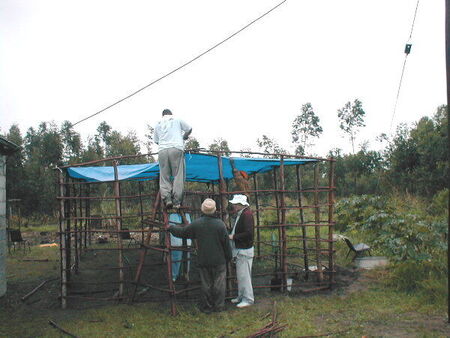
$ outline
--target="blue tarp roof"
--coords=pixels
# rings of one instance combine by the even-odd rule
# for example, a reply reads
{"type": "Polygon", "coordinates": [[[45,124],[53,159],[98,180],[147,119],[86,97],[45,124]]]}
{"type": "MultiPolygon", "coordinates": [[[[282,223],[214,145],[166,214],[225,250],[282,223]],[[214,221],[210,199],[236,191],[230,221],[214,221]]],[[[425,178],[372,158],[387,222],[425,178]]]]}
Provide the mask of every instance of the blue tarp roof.
{"type": "MultiPolygon", "coordinates": [[[[186,167],[186,180],[194,182],[216,182],[220,180],[219,172],[218,159],[216,156],[204,154],[195,154],[185,153],[186,167]]],[[[280,166],[280,160],[275,159],[253,158],[227,157],[222,157],[223,174],[225,179],[233,179],[232,166],[232,161],[237,170],[244,171],[249,174],[266,172],[280,166]]],[[[117,167],[119,180],[135,179],[140,180],[151,180],[159,178],[159,164],[157,163],[126,165],[120,165],[117,167]]],[[[114,167],[109,166],[103,167],[75,167],[67,169],[70,177],[90,182],[105,182],[114,180],[114,167]]],[[[284,166],[303,164],[310,162],[318,162],[314,159],[284,159],[284,166]]]]}

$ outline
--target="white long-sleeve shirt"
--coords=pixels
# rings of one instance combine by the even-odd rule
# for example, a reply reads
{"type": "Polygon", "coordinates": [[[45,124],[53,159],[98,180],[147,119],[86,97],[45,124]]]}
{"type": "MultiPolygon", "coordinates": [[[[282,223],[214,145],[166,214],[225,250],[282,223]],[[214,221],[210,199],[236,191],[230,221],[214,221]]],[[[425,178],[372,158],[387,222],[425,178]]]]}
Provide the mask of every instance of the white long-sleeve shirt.
{"type": "Polygon", "coordinates": [[[159,151],[163,149],[172,148],[176,148],[184,151],[184,141],[183,137],[185,133],[189,132],[192,128],[185,122],[183,120],[174,118],[172,115],[165,115],[156,125],[154,131],[154,141],[159,147],[159,151]]]}

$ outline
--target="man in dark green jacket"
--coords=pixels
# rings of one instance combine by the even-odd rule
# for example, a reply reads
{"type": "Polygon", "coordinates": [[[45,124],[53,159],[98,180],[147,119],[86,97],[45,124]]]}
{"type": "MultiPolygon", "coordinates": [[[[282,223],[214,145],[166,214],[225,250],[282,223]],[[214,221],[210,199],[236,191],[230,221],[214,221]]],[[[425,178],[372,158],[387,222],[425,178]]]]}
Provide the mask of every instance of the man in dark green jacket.
{"type": "Polygon", "coordinates": [[[216,204],[214,200],[208,198],[203,201],[201,208],[203,215],[185,227],[177,226],[172,226],[167,230],[176,237],[196,239],[197,243],[198,264],[200,273],[202,289],[202,305],[201,310],[205,312],[220,311],[224,309],[225,292],[226,282],[226,263],[230,261],[232,257],[232,252],[228,234],[226,227],[222,220],[214,216],[216,209],[216,204]]]}

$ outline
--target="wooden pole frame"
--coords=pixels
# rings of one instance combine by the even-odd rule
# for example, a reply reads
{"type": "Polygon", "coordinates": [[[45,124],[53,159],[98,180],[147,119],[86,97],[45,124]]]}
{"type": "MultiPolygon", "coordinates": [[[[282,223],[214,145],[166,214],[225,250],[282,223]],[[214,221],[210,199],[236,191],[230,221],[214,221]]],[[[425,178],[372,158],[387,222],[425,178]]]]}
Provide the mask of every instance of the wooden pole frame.
{"type": "MultiPolygon", "coordinates": [[[[65,234],[66,226],[66,219],[65,217],[66,213],[65,208],[66,208],[65,204],[68,203],[65,200],[61,199],[59,205],[60,209],[59,211],[60,215],[59,220],[59,227],[60,249],[61,256],[60,263],[60,268],[61,290],[61,308],[66,310],[67,306],[67,283],[68,281],[67,274],[68,268],[67,270],[66,239],[66,232],[65,234]]],[[[59,190],[59,194],[62,198],[65,194],[64,179],[64,174],[62,170],[58,171],[59,190]]]]}
{"type": "Polygon", "coordinates": [[[297,191],[298,191],[297,195],[299,210],[299,219],[301,227],[303,240],[302,238],[302,240],[304,257],[304,268],[307,275],[308,277],[309,271],[309,265],[307,253],[307,245],[306,236],[307,238],[306,227],[304,221],[304,214],[302,196],[302,174],[301,170],[300,165],[296,165],[296,175],[297,191]]]}
{"type": "MultiPolygon", "coordinates": [[[[69,298],[117,301],[126,299],[124,287],[130,283],[136,287],[132,297],[127,297],[132,302],[136,294],[142,294],[145,290],[136,293],[138,286],[155,289],[165,293],[173,315],[177,314],[177,301],[178,295],[194,289],[188,285],[191,281],[186,282],[186,287],[177,291],[176,286],[172,279],[172,250],[186,250],[181,247],[172,247],[167,231],[169,216],[161,204],[159,188],[155,194],[146,193],[141,182],[131,181],[130,186],[140,190],[137,194],[130,193],[127,185],[119,180],[119,166],[117,161],[113,162],[114,171],[114,181],[98,184],[71,179],[64,171],[60,172],[59,181],[60,231],[61,241],[61,304],[65,309],[69,298]],[[118,280],[110,281],[119,292],[113,297],[78,297],[76,291],[72,294],[68,293],[68,286],[72,283],[77,286],[81,281],[70,282],[70,267],[71,253],[75,250],[75,260],[81,261],[77,254],[101,250],[110,250],[118,253],[117,265],[115,257],[113,266],[102,268],[120,272],[118,280]],[[146,232],[141,244],[141,260],[138,265],[128,264],[124,266],[124,250],[135,250],[140,248],[124,248],[121,235],[122,230],[129,218],[141,220],[141,229],[134,231],[146,232]],[[167,286],[149,285],[139,280],[144,269],[150,266],[159,266],[167,276],[167,286]],[[90,238],[93,233],[109,233],[117,235],[117,246],[84,248],[92,243],[85,238],[90,238]],[[91,209],[97,201],[115,201],[115,213],[91,217],[91,209]],[[91,220],[98,218],[116,220],[115,229],[103,229],[91,227],[91,220]],[[163,254],[166,260],[157,264],[144,264],[145,256],[148,250],[163,254]],[[151,235],[158,231],[166,235],[164,240],[158,244],[150,242],[151,235]],[[122,200],[132,203],[134,207],[132,214],[124,214],[122,208],[122,200]],[[145,198],[155,198],[153,211],[144,213],[147,204],[145,198]],[[137,267],[135,281],[126,280],[125,276],[137,267]],[[72,235],[80,240],[70,251],[72,235]],[[103,195],[102,184],[107,184],[107,192],[110,196],[103,195]],[[145,225],[149,225],[149,229],[144,229],[145,225]],[[72,224],[77,226],[71,230],[72,224]]],[[[319,279],[300,279],[291,287],[300,287],[302,292],[321,290],[330,287],[334,282],[333,232],[334,218],[334,180],[335,162],[331,159],[327,168],[322,162],[315,162],[313,171],[302,172],[303,164],[295,164],[297,185],[286,188],[287,180],[294,183],[294,172],[285,156],[275,158],[278,163],[268,174],[267,186],[259,187],[258,173],[252,173],[254,190],[249,192],[255,197],[256,227],[255,231],[257,256],[261,259],[272,259],[274,254],[265,255],[264,245],[271,245],[263,236],[262,229],[271,229],[278,232],[278,242],[273,244],[279,249],[275,258],[280,265],[277,271],[278,285],[283,292],[288,290],[287,280],[290,275],[305,270],[306,276],[311,276],[310,265],[317,260],[317,271],[312,274],[319,279]],[[276,220],[272,223],[260,225],[263,211],[270,211],[276,220]],[[314,182],[312,187],[303,187],[305,173],[309,176],[314,171],[314,182]],[[328,168],[328,187],[320,175],[320,170],[328,168]],[[314,227],[315,235],[307,237],[306,227],[314,227]],[[261,201],[266,197],[271,199],[270,205],[261,207],[261,201]],[[288,214],[298,213],[298,219],[288,222],[288,214]],[[321,227],[328,227],[327,236],[322,229],[324,238],[321,238],[321,227]],[[304,198],[309,193],[313,201],[306,202],[304,198]],[[291,194],[294,198],[294,205],[290,206],[291,194]],[[323,270],[324,265],[329,265],[329,270],[323,270]],[[329,196],[325,203],[325,192],[329,196]],[[292,233],[291,229],[299,229],[292,233]]],[[[202,190],[190,192],[194,197],[204,198],[208,196],[221,200],[218,212],[222,218],[229,221],[227,206],[230,195],[243,192],[228,190],[229,181],[224,177],[225,158],[219,153],[216,167],[219,172],[218,191],[202,190]]],[[[274,276],[272,271],[257,271],[252,274],[254,278],[254,289],[272,288],[263,276],[274,276]]],[[[236,276],[227,274],[227,294],[233,291],[232,281],[236,276]]],[[[182,211],[200,212],[198,207],[184,206],[182,211]]],[[[105,283],[96,281],[88,284],[100,285],[105,283]]],[[[158,299],[152,295],[151,301],[158,299]]]]}
{"type": "Polygon", "coordinates": [[[122,227],[122,213],[120,199],[120,184],[118,174],[118,162],[114,160],[113,164],[114,170],[114,180],[113,184],[115,197],[116,219],[117,240],[118,250],[118,255],[119,277],[119,286],[118,297],[123,297],[124,285],[124,268],[123,249],[123,245],[121,233],[122,227]]]}
{"type": "Polygon", "coordinates": [[[281,243],[281,259],[282,277],[283,275],[282,282],[282,292],[287,290],[288,267],[287,262],[287,256],[288,252],[287,248],[286,225],[285,227],[286,221],[286,213],[284,193],[285,187],[285,174],[284,157],[281,155],[280,162],[279,172],[280,188],[279,198],[281,211],[280,214],[280,218],[282,226],[280,227],[281,243]]]}
{"type": "Polygon", "coordinates": [[[321,251],[322,251],[320,239],[321,238],[320,229],[320,217],[319,194],[318,190],[319,182],[319,163],[316,163],[314,167],[314,211],[315,223],[314,230],[315,228],[316,261],[318,274],[318,278],[319,282],[323,281],[323,276],[321,256],[321,251]]]}

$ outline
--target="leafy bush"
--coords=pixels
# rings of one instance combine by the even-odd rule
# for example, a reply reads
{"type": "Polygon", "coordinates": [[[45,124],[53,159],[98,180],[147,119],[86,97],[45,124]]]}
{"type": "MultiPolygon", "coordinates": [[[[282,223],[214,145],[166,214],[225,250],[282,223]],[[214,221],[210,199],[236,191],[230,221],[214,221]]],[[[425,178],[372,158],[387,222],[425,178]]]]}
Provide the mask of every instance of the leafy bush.
{"type": "Polygon", "coordinates": [[[435,218],[426,214],[420,206],[421,202],[411,197],[388,197],[361,195],[340,200],[336,205],[337,219],[336,229],[343,231],[347,231],[350,235],[354,235],[358,238],[362,237],[375,249],[379,249],[394,261],[403,261],[408,260],[419,261],[431,259],[434,254],[441,252],[446,249],[445,239],[447,228],[444,220],[435,218]]]}
{"type": "Polygon", "coordinates": [[[401,291],[404,291],[408,293],[420,293],[425,299],[425,301],[433,303],[441,302],[445,302],[447,290],[447,266],[445,256],[444,254],[432,260],[422,261],[418,264],[411,260],[394,264],[389,271],[389,277],[387,280],[387,285],[401,291]]]}
{"type": "Polygon", "coordinates": [[[406,292],[422,292],[429,301],[435,302],[445,297],[446,287],[447,266],[445,262],[447,230],[446,214],[444,205],[444,201],[448,194],[448,190],[437,194],[428,208],[426,202],[408,195],[398,196],[374,196],[364,195],[341,199],[336,206],[336,228],[344,232],[350,237],[363,240],[372,247],[387,256],[392,263],[390,270],[390,277],[388,284],[406,292]]]}
{"type": "Polygon", "coordinates": [[[447,213],[448,213],[449,199],[449,189],[445,189],[435,194],[429,207],[428,208],[429,213],[432,215],[437,216],[441,216],[446,217],[447,213]]]}

